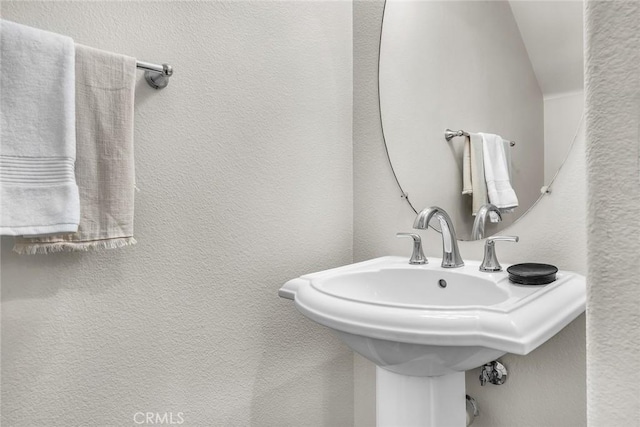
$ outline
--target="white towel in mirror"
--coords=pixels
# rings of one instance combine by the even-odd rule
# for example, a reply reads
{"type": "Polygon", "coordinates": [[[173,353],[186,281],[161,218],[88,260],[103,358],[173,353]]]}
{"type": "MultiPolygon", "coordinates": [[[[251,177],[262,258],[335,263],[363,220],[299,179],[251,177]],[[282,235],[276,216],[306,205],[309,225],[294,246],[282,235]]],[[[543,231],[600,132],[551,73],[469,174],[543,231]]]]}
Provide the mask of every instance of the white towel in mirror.
{"type": "Polygon", "coordinates": [[[511,184],[509,159],[505,147],[505,142],[499,135],[483,133],[481,133],[483,144],[483,150],[484,170],[487,189],[488,200],[502,211],[511,210],[518,206],[518,198],[511,184]]]}

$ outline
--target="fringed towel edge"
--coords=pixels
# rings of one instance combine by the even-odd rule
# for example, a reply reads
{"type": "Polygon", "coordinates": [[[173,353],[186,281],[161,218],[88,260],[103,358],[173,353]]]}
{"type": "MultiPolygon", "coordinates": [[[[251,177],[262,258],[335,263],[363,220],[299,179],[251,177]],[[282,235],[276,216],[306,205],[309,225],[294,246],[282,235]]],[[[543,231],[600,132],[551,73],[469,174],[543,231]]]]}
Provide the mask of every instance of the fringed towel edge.
{"type": "Polygon", "coordinates": [[[92,250],[109,249],[115,249],[136,244],[137,242],[134,237],[128,237],[91,241],[69,242],[53,242],[31,243],[14,243],[13,252],[23,255],[47,254],[65,252],[84,252],[92,250]]]}

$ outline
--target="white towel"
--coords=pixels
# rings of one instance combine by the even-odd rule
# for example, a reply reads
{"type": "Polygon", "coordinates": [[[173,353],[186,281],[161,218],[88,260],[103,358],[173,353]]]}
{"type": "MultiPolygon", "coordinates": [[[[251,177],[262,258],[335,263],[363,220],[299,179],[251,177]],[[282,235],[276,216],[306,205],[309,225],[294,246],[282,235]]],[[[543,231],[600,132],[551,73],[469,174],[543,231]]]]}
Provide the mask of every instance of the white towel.
{"type": "Polygon", "coordinates": [[[487,188],[488,200],[497,207],[502,210],[507,210],[512,209],[518,206],[518,200],[516,194],[511,185],[510,178],[508,159],[505,149],[505,143],[499,135],[481,133],[483,141],[483,149],[484,171],[487,188]]]}
{"type": "Polygon", "coordinates": [[[30,254],[117,248],[137,243],[133,237],[134,203],[134,149],[133,145],[136,62],[134,58],[76,44],[76,84],[77,150],[76,175],[80,190],[81,218],[77,233],[36,238],[17,238],[14,250],[19,253],[30,254]]]}
{"type": "Polygon", "coordinates": [[[75,54],[73,39],[3,20],[0,24],[1,85],[0,110],[1,115],[0,166],[0,235],[39,235],[55,233],[71,233],[77,230],[80,216],[79,197],[74,174],[75,152],[75,54]]]}

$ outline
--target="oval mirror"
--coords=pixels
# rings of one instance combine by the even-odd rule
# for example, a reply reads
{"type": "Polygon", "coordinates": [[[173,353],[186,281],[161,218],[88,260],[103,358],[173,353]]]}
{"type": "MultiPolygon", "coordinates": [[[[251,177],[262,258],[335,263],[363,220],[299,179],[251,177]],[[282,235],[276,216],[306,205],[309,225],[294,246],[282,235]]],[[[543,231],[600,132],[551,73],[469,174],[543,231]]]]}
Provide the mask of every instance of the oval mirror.
{"type": "Polygon", "coordinates": [[[435,204],[444,208],[452,218],[458,237],[463,240],[485,237],[500,231],[524,214],[550,186],[575,140],[583,137],[583,62],[582,1],[421,1],[387,0],[384,12],[379,61],[379,88],[381,119],[388,157],[403,195],[414,212],[435,204]],[[477,209],[488,201],[500,207],[501,221],[494,223],[498,215],[486,215],[486,227],[480,234],[474,226],[477,209]],[[456,131],[450,141],[445,138],[445,129],[456,131]]]}

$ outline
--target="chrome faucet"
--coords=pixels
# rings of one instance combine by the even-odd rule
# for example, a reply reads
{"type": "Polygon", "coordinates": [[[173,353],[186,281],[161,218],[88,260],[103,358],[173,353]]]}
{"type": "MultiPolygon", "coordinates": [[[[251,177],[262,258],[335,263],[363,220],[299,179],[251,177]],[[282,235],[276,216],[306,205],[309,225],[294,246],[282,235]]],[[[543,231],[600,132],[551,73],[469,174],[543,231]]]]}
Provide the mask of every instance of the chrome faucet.
{"type": "Polygon", "coordinates": [[[496,212],[500,222],[502,219],[501,212],[496,206],[490,203],[488,203],[481,206],[476,215],[472,229],[471,240],[480,240],[484,238],[485,230],[485,224],[488,216],[490,212],[496,212]]]}
{"type": "Polygon", "coordinates": [[[412,233],[397,233],[396,236],[399,237],[409,237],[413,239],[413,251],[410,259],[409,264],[416,265],[428,264],[428,261],[424,254],[422,249],[421,238],[418,234],[412,233]]]}
{"type": "Polygon", "coordinates": [[[495,250],[495,242],[498,241],[519,242],[519,236],[493,236],[495,237],[490,237],[486,240],[484,250],[484,257],[482,262],[480,266],[479,265],[479,270],[483,272],[497,272],[502,270],[502,268],[498,261],[495,250]]]}
{"type": "Polygon", "coordinates": [[[417,216],[414,222],[413,229],[427,229],[431,220],[434,216],[439,220],[443,242],[443,253],[441,266],[444,268],[455,268],[465,266],[458,248],[457,241],[453,224],[448,214],[441,208],[434,206],[422,210],[417,216]]]}

